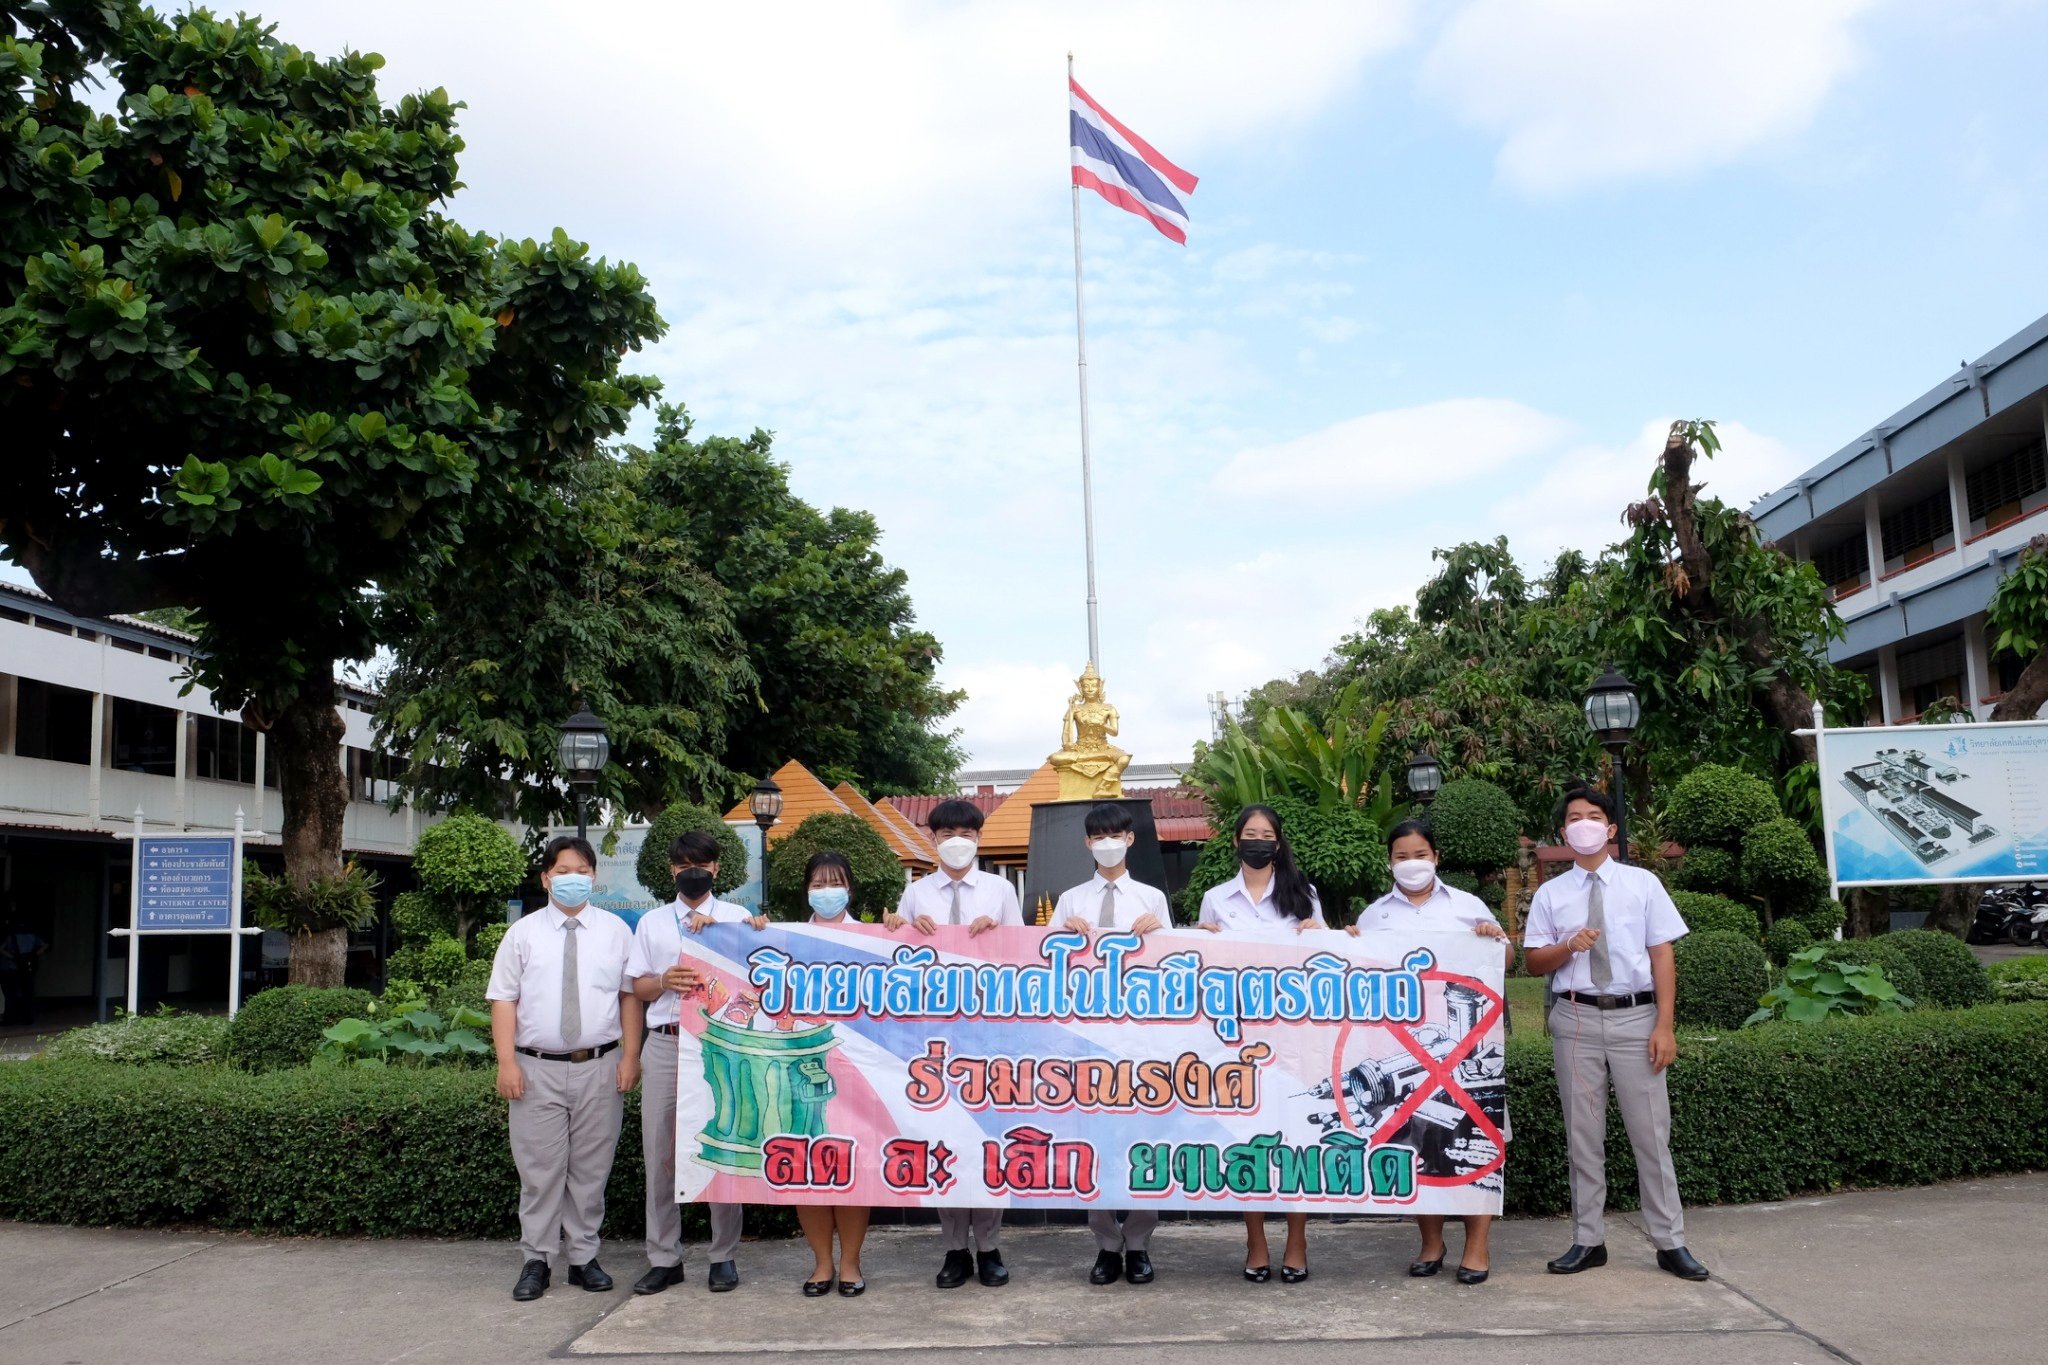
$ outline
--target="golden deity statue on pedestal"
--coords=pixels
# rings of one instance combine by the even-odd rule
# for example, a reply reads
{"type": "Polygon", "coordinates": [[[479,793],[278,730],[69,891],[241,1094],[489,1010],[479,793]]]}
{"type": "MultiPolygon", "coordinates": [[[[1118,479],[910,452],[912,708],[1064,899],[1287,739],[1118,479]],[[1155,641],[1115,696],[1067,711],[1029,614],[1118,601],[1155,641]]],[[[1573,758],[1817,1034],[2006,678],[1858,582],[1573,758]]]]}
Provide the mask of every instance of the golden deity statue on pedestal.
{"type": "Polygon", "coordinates": [[[1119,715],[1115,707],[1104,700],[1104,684],[1091,660],[1077,680],[1077,691],[1071,698],[1061,724],[1061,748],[1048,758],[1059,777],[1059,800],[1115,799],[1122,796],[1121,777],[1132,757],[1108,741],[1118,733],[1119,715]]]}

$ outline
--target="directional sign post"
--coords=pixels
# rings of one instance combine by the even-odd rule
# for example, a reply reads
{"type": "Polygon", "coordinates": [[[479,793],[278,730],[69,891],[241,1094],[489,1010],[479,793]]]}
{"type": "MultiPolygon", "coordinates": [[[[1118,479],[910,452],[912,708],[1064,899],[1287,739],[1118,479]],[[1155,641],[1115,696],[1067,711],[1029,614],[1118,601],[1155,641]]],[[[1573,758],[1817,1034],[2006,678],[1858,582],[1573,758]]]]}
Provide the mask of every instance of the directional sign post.
{"type": "Polygon", "coordinates": [[[226,934],[230,936],[229,1017],[239,1008],[242,936],[262,932],[259,927],[244,927],[241,919],[244,816],[238,809],[232,834],[146,835],[143,830],[143,811],[136,809],[131,837],[134,841],[130,927],[111,929],[111,935],[129,937],[127,1009],[132,1016],[138,1008],[140,946],[144,937],[153,934],[226,934]]]}

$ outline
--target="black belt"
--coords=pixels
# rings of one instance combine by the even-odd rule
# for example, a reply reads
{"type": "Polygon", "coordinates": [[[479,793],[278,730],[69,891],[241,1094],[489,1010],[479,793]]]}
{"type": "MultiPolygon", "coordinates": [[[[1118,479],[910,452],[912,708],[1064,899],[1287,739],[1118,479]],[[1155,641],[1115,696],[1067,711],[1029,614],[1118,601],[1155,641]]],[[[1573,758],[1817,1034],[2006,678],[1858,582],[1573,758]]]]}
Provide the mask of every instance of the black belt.
{"type": "Polygon", "coordinates": [[[663,1025],[649,1025],[649,1031],[653,1033],[675,1035],[679,1033],[679,1024],[665,1024],[663,1025]]]}
{"type": "Polygon", "coordinates": [[[1559,998],[1602,1010],[1615,1010],[1655,1004],[1657,999],[1653,990],[1627,995],[1604,995],[1586,994],[1570,991],[1559,992],[1559,998]]]}
{"type": "Polygon", "coordinates": [[[591,1048],[579,1049],[567,1052],[550,1052],[524,1047],[516,1047],[515,1051],[520,1054],[542,1060],[580,1063],[596,1059],[618,1048],[620,1044],[617,1039],[591,1048]]]}

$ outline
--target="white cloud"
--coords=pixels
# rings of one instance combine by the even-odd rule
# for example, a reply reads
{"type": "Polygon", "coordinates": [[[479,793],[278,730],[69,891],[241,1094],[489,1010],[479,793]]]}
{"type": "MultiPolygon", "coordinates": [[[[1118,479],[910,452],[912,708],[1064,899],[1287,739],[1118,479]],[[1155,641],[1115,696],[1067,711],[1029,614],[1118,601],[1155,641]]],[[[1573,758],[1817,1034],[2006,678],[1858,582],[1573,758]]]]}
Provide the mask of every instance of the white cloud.
{"type": "Polygon", "coordinates": [[[1454,483],[1501,467],[1557,444],[1569,430],[1568,424],[1510,399],[1461,398],[1361,415],[1279,444],[1242,450],[1218,474],[1218,486],[1239,496],[1388,498],[1416,488],[1454,483]]]}
{"type": "Polygon", "coordinates": [[[1828,92],[1859,60],[1851,22],[1876,0],[1725,0],[1712,4],[1667,4],[1633,0],[1472,0],[1447,22],[1422,64],[1421,87],[1472,126],[1503,137],[1496,164],[1501,179],[1525,192],[1548,194],[1635,176],[1668,177],[1727,162],[1764,143],[1805,130],[1828,92]]]}

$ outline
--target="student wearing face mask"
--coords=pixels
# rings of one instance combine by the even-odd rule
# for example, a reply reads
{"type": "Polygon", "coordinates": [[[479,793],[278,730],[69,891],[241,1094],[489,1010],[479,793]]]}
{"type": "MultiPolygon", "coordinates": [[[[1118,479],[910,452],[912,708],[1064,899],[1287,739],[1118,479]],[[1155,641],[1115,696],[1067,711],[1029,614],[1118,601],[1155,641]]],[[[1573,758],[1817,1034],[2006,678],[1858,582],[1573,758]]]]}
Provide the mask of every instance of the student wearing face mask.
{"type": "Polygon", "coordinates": [[[1659,878],[1646,870],[1617,862],[1607,852],[1617,830],[1614,801],[1603,791],[1580,785],[1567,791],[1559,813],[1563,836],[1575,855],[1574,867],[1539,886],[1530,906],[1524,938],[1527,971],[1550,976],[1549,1028],[1568,1144],[1574,1223],[1574,1245],[1547,1266],[1552,1273],[1570,1274],[1605,1265],[1604,1224],[1607,1095],[1610,1081],[1636,1158],[1642,1216],[1662,1269],[1683,1279],[1704,1281],[1710,1272],[1685,1248],[1682,1209],[1669,1146],[1670,1122],[1666,1070],[1676,1056],[1674,942],[1688,931],[1659,878]]]}
{"type": "Polygon", "coordinates": [[[512,1295],[519,1302],[540,1298],[551,1282],[550,1260],[564,1252],[570,1283],[592,1292],[608,1292],[615,1283],[597,1262],[605,1192],[622,1124],[623,1095],[638,1082],[642,1019],[626,973],[633,939],[621,920],[591,902],[596,858],[588,841],[564,836],[547,843],[539,873],[550,902],[512,923],[498,946],[488,985],[499,1095],[508,1100],[510,1141],[519,1178],[522,1269],[512,1295]]]}
{"type": "MultiPolygon", "coordinates": [[[[634,1285],[636,1295],[657,1294],[685,1279],[681,1210],[676,1200],[677,1095],[679,1087],[678,1039],[685,996],[697,987],[698,976],[685,962],[687,937],[716,922],[747,922],[757,930],[767,927],[767,919],[712,894],[719,869],[719,846],[713,834],[690,830],[673,839],[668,856],[677,896],[669,905],[644,913],[634,931],[629,972],[633,994],[646,1005],[645,1082],[641,1107],[642,1147],[646,1178],[645,1213],[649,1268],[634,1285]]],[[[707,1205],[711,1228],[707,1285],[711,1292],[727,1292],[739,1284],[735,1256],[743,1225],[743,1205],[712,1203],[707,1205]]]]}
{"type": "MultiPolygon", "coordinates": [[[[1448,930],[1464,929],[1482,937],[1500,940],[1510,962],[1514,947],[1486,905],[1475,896],[1442,883],[1437,874],[1439,857],[1428,822],[1408,819],[1395,825],[1388,835],[1389,865],[1396,886],[1363,910],[1348,931],[1355,936],[1363,929],[1448,930]]],[[[1465,1243],[1455,1277],[1460,1285],[1484,1284],[1490,1273],[1489,1237],[1492,1215],[1464,1215],[1465,1243]]],[[[1416,1221],[1422,1239],[1418,1258],[1409,1266],[1409,1276],[1421,1278],[1438,1274],[1446,1252],[1444,1216],[1418,1215],[1416,1221]]]]}
{"type": "MultiPolygon", "coordinates": [[[[1264,805],[1248,805],[1239,812],[1232,830],[1240,867],[1235,878],[1204,893],[1197,926],[1207,931],[1241,933],[1282,930],[1296,932],[1325,927],[1316,890],[1296,865],[1277,812],[1264,805]]],[[[1309,1278],[1306,1247],[1306,1214],[1288,1213],[1281,1277],[1285,1284],[1298,1284],[1309,1278]]],[[[1247,1249],[1244,1279],[1263,1284],[1271,1279],[1271,1260],[1263,1213],[1246,1213],[1247,1249]]]]}
{"type": "MultiPolygon", "coordinates": [[[[966,927],[973,937],[999,926],[1023,926],[1017,891],[1007,879],[975,867],[984,815],[974,803],[956,798],[936,803],[927,820],[940,862],[940,870],[909,883],[894,912],[885,917],[884,926],[895,931],[911,925],[921,934],[930,935],[942,925],[966,927]]],[[[987,1288],[1005,1285],[1010,1279],[998,1246],[1003,1209],[948,1208],[939,1209],[939,1222],[948,1250],[935,1282],[942,1290],[960,1287],[971,1275],[987,1288]]]]}
{"type": "MultiPolygon", "coordinates": [[[[1098,872],[1088,881],[1063,892],[1056,904],[1051,922],[1065,931],[1092,937],[1097,932],[1149,934],[1171,925],[1170,908],[1163,890],[1139,882],[1127,873],[1126,858],[1135,841],[1134,819],[1123,805],[1103,801],[1090,809],[1084,820],[1084,833],[1098,872]]],[[[1155,1276],[1149,1254],[1150,1238],[1159,1218],[1156,1210],[1143,1209],[1124,1212],[1092,1208],[1087,1221],[1098,1242],[1098,1256],[1088,1278],[1092,1285],[1108,1285],[1122,1278],[1134,1285],[1150,1284],[1155,1276]]]]}
{"type": "MultiPolygon", "coordinates": [[[[797,1218],[815,1260],[813,1274],[801,1285],[804,1297],[821,1297],[834,1292],[843,1297],[857,1297],[866,1291],[859,1260],[870,1220],[870,1209],[864,1206],[797,1205],[797,1218]],[[835,1232],[838,1240],[838,1258],[833,1256],[835,1232]]],[[[812,925],[843,929],[854,917],[851,911],[853,883],[851,863],[844,853],[827,849],[813,853],[805,868],[804,881],[812,925]]]]}

